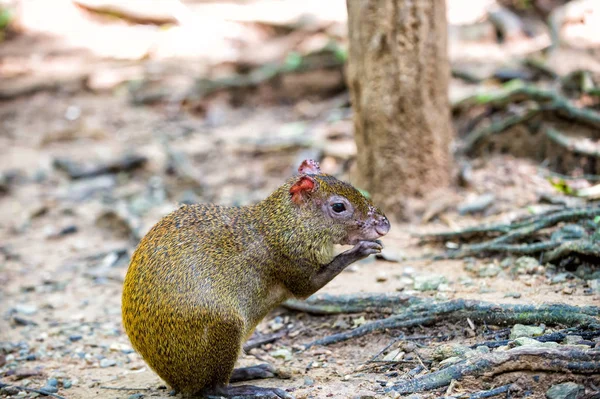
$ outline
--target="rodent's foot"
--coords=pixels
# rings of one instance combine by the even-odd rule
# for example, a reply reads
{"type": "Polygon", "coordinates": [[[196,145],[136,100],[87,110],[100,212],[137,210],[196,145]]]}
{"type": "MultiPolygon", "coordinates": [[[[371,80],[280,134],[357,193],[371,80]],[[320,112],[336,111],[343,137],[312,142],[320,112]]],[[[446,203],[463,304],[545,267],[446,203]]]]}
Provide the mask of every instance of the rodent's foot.
{"type": "Polygon", "coordinates": [[[252,399],[256,398],[271,399],[294,399],[294,397],[281,389],[275,388],[265,388],[248,385],[244,385],[240,386],[228,386],[215,388],[213,391],[204,393],[208,399],[214,399],[223,397],[231,399],[252,399]]]}
{"type": "Polygon", "coordinates": [[[364,258],[370,255],[380,253],[383,248],[383,244],[378,240],[373,241],[359,241],[349,252],[353,254],[358,258],[364,258]]]}
{"type": "Polygon", "coordinates": [[[234,369],[232,374],[230,378],[230,383],[258,379],[272,378],[276,376],[277,372],[275,368],[269,364],[266,363],[253,366],[234,369]]]}

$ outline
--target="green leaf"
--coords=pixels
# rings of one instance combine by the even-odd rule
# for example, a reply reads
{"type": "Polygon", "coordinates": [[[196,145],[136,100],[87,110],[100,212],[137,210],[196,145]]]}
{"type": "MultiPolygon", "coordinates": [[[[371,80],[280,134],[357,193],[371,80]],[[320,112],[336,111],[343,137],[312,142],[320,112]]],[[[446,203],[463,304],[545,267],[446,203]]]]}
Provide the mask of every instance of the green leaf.
{"type": "Polygon", "coordinates": [[[370,193],[367,191],[362,189],[358,189],[359,192],[366,198],[370,199],[371,197],[370,193]]]}
{"type": "Polygon", "coordinates": [[[556,180],[549,178],[548,180],[551,185],[558,191],[564,194],[569,195],[573,195],[575,194],[575,190],[571,187],[568,184],[564,179],[560,179],[556,180]]]}
{"type": "Polygon", "coordinates": [[[9,24],[12,20],[13,19],[13,15],[11,11],[6,8],[0,7],[0,30],[4,30],[9,24]]]}
{"type": "Polygon", "coordinates": [[[303,61],[303,58],[301,54],[297,52],[290,52],[287,56],[284,62],[284,68],[287,70],[295,70],[299,68],[303,61]]]}

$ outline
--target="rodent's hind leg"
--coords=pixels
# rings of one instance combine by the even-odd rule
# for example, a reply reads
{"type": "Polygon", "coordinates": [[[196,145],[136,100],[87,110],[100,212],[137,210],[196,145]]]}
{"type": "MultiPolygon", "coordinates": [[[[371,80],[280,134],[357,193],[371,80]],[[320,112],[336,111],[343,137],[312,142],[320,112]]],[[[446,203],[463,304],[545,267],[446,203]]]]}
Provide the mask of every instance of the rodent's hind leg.
{"type": "Polygon", "coordinates": [[[275,388],[266,388],[249,385],[242,385],[240,386],[223,386],[217,387],[209,391],[204,391],[203,394],[207,399],[217,399],[223,397],[231,399],[252,399],[256,398],[271,399],[294,399],[293,396],[281,389],[275,388]]]}
{"type": "Polygon", "coordinates": [[[230,378],[230,383],[259,379],[273,378],[273,377],[277,376],[277,372],[275,368],[269,364],[266,363],[253,366],[247,367],[238,368],[234,369],[230,378]]]}

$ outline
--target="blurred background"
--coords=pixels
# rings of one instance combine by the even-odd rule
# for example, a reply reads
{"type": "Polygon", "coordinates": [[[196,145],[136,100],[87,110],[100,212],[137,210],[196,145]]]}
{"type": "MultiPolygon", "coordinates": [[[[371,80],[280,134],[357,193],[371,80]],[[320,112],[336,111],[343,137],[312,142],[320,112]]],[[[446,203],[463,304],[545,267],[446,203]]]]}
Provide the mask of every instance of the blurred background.
{"type": "MultiPolygon", "coordinates": [[[[226,205],[246,205],[260,201],[291,175],[305,158],[317,159],[324,172],[358,183],[352,102],[348,87],[348,14],[345,0],[134,1],[98,0],[0,0],[0,345],[0,374],[24,386],[58,385],[67,397],[134,397],[127,393],[99,389],[104,385],[159,387],[160,381],[132,351],[120,323],[121,286],[131,253],[138,241],[159,218],[183,203],[210,202],[226,205]]],[[[409,259],[443,251],[444,247],[420,243],[412,234],[453,229],[479,222],[505,221],[544,210],[585,204],[598,198],[600,102],[600,2],[555,0],[447,0],[447,52],[450,63],[448,94],[452,117],[451,164],[448,183],[411,197],[398,195],[391,212],[396,220],[381,258],[356,265],[325,288],[327,292],[393,291],[420,292],[428,296],[537,301],[554,300],[580,305],[598,300],[598,271],[578,260],[567,271],[580,277],[556,280],[530,265],[512,275],[499,267],[501,260],[446,260],[439,263],[409,259]],[[433,287],[414,286],[417,274],[433,278],[433,287]]],[[[331,352],[312,354],[333,366],[293,381],[304,394],[346,395],[368,388],[366,381],[330,382],[331,373],[346,374],[357,348],[343,346],[331,361],[331,352]]],[[[253,352],[266,359],[302,369],[311,357],[287,358],[270,345],[253,352]]],[[[278,312],[258,327],[260,333],[271,333],[298,321],[278,312]]],[[[322,322],[310,316],[304,329],[319,331],[322,322]]],[[[359,351],[375,351],[381,340],[376,337],[359,351]]],[[[416,182],[383,180],[382,185],[420,184],[416,182]]],[[[341,317],[330,322],[351,325],[357,320],[341,317]]],[[[423,113],[441,112],[433,107],[423,113]]]]}

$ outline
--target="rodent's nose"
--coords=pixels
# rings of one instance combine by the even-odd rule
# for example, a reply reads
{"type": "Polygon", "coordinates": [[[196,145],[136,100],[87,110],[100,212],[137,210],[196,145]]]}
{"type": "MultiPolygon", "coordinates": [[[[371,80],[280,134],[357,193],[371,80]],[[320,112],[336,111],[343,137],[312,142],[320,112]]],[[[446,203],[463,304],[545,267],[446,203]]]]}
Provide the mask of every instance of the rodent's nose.
{"type": "Polygon", "coordinates": [[[375,224],[374,229],[375,227],[376,232],[382,236],[388,233],[390,229],[390,223],[386,216],[381,215],[376,221],[375,224]]]}

